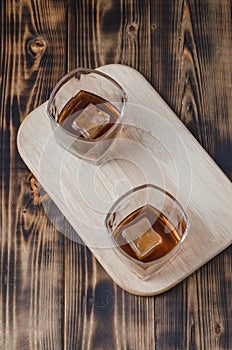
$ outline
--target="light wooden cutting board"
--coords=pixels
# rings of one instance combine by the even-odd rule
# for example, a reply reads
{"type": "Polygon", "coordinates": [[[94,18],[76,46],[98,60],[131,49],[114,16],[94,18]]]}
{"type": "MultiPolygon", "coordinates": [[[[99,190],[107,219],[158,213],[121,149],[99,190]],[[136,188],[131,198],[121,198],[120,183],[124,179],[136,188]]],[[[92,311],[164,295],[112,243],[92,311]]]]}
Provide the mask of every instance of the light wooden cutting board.
{"type": "Polygon", "coordinates": [[[23,121],[18,133],[18,148],[22,158],[84,242],[116,283],[129,292],[140,295],[152,295],[164,292],[185,278],[232,243],[232,187],[230,181],[195,139],[153,88],[140,73],[129,67],[117,64],[100,67],[99,69],[114,78],[123,86],[128,96],[127,111],[125,117],[125,128],[121,138],[114,145],[107,161],[97,166],[86,163],[65,150],[57,144],[46,112],[46,102],[35,110],[23,121]],[[173,194],[183,206],[190,221],[190,231],[178,256],[148,281],[141,281],[116,254],[104,223],[107,212],[115,200],[132,187],[147,182],[161,186],[173,194]]]}

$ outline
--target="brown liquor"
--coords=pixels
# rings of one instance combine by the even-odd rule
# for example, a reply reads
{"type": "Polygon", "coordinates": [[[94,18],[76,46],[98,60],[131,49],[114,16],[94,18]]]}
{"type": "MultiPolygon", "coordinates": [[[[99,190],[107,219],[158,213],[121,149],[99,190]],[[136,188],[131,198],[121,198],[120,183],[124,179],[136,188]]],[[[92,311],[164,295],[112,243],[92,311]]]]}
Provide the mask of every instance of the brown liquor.
{"type": "Polygon", "coordinates": [[[133,212],[122,221],[116,228],[113,233],[114,239],[123,251],[135,259],[145,262],[149,262],[160,258],[169,252],[177,245],[180,240],[178,232],[163,214],[153,207],[149,205],[146,205],[133,212]]]}
{"type": "Polygon", "coordinates": [[[120,114],[118,110],[111,103],[105,99],[95,94],[88,92],[84,90],[80,90],[74,97],[72,97],[69,101],[63,108],[58,118],[58,123],[60,124],[68,131],[80,138],[88,140],[93,140],[98,138],[105,134],[116,122],[120,114]]]}

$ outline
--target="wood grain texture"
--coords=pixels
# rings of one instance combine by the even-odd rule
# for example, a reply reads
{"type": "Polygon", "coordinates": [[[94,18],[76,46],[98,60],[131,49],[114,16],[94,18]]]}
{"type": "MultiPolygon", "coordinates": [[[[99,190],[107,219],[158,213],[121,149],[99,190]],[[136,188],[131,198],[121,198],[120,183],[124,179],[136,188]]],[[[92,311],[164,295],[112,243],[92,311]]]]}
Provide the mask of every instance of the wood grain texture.
{"type": "Polygon", "coordinates": [[[65,11],[63,3],[58,4],[59,11],[56,16],[55,3],[28,1],[2,1],[1,6],[1,172],[1,224],[0,255],[1,267],[0,274],[1,278],[0,291],[0,349],[60,349],[62,343],[63,257],[62,244],[63,238],[49,222],[41,204],[41,187],[33,176],[29,176],[28,170],[22,162],[15,147],[16,141],[16,133],[20,123],[30,110],[47,98],[49,87],[55,85],[58,73],[57,69],[61,70],[60,74],[64,73],[64,43],[63,32],[56,27],[65,25],[65,11]],[[52,65],[53,60],[58,61],[58,66],[52,65]],[[59,42],[54,38],[59,35],[59,42]]]}
{"type": "MultiPolygon", "coordinates": [[[[175,288],[160,296],[153,298],[134,297],[115,286],[85,248],[65,238],[64,264],[67,277],[63,281],[63,286],[68,292],[63,313],[65,320],[55,319],[59,324],[59,338],[49,327],[54,323],[43,319],[43,328],[39,319],[28,315],[28,298],[21,286],[21,278],[15,271],[22,271],[32,291],[38,283],[32,276],[34,268],[30,260],[16,258],[16,248],[21,254],[25,249],[21,235],[22,229],[20,223],[16,226],[15,211],[19,193],[32,203],[32,233],[37,229],[44,230],[45,226],[38,220],[43,214],[31,191],[27,180],[28,171],[18,156],[15,147],[15,135],[20,120],[48,97],[50,90],[65,72],[77,66],[89,66],[93,68],[102,64],[121,63],[132,65],[145,75],[191,131],[202,143],[228,176],[232,179],[231,143],[231,4],[229,0],[186,1],[180,0],[168,1],[116,0],[112,1],[76,0],[66,2],[58,1],[7,1],[1,1],[1,85],[1,169],[0,173],[1,187],[1,243],[0,256],[1,260],[0,313],[0,349],[103,349],[206,349],[228,349],[232,348],[231,329],[232,325],[231,306],[231,247],[175,288]],[[94,280],[82,278],[87,270],[93,274],[94,280]],[[88,332],[91,328],[93,337],[89,340],[88,332]],[[133,35],[128,34],[129,27],[133,35]]],[[[55,270],[63,250],[54,228],[49,227],[48,233],[53,232],[53,243],[44,241],[57,257],[51,264],[55,270]]],[[[45,285],[43,303],[47,299],[46,309],[52,311],[55,305],[62,303],[62,298],[51,296],[45,285]]],[[[35,316],[41,298],[41,291],[37,289],[37,298],[30,297],[35,316]]],[[[34,253],[38,248],[37,239],[34,233],[34,253]]],[[[45,284],[54,285],[50,278],[45,284]]],[[[28,251],[33,250],[30,244],[28,251]]]]}
{"type": "MultiPolygon", "coordinates": [[[[231,164],[232,166],[231,151],[232,144],[231,135],[231,114],[230,110],[231,102],[231,63],[228,58],[231,54],[231,35],[230,2],[224,1],[219,4],[213,1],[183,1],[165,2],[153,1],[151,10],[152,38],[152,83],[189,129],[213,157],[228,176],[232,179],[231,164]],[[218,102],[222,107],[217,108],[218,102]]],[[[231,246],[227,251],[211,262],[183,283],[183,302],[179,304],[185,317],[177,317],[175,304],[168,305],[170,311],[167,316],[165,312],[169,298],[167,294],[155,300],[162,300],[158,314],[162,315],[159,329],[163,327],[164,321],[167,326],[166,334],[174,334],[173,343],[168,345],[163,338],[156,348],[166,349],[229,349],[232,342],[227,322],[231,322],[231,277],[228,277],[231,270],[231,246]],[[177,338],[175,335],[176,329],[182,330],[177,338]],[[226,264],[220,265],[220,261],[226,261],[226,264]],[[205,313],[205,307],[209,312],[205,313]],[[181,344],[177,343],[181,338],[181,344]],[[219,269],[223,266],[223,270],[219,269]]]]}

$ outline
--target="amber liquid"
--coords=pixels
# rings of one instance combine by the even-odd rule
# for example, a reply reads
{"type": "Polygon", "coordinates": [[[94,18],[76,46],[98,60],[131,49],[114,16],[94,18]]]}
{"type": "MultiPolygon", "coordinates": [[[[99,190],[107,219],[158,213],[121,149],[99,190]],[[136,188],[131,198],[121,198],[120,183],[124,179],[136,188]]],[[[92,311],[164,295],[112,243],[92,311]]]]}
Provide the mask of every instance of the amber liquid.
{"type": "MultiPolygon", "coordinates": [[[[113,233],[113,237],[116,242],[125,253],[136,259],[141,261],[148,262],[153,261],[160,258],[170,252],[178,243],[180,241],[180,237],[177,231],[164,215],[156,210],[155,208],[149,205],[147,205],[138,209],[133,212],[122,221],[116,228],[113,233]],[[138,257],[134,251],[131,246],[126,240],[123,235],[123,231],[126,232],[125,230],[130,226],[134,225],[144,218],[146,218],[150,223],[150,225],[155,232],[159,238],[160,243],[151,250],[144,258],[138,257]]],[[[143,245],[146,244],[146,240],[144,240],[143,245]]]]}
{"type": "Polygon", "coordinates": [[[68,102],[63,108],[58,118],[58,123],[62,125],[66,130],[72,133],[78,137],[84,139],[83,135],[72,127],[73,122],[89,104],[93,104],[100,110],[106,113],[111,117],[108,123],[102,127],[100,127],[94,138],[95,139],[99,138],[107,132],[115,123],[119,117],[120,113],[110,102],[99,96],[81,89],[75,96],[71,98],[68,102]]]}

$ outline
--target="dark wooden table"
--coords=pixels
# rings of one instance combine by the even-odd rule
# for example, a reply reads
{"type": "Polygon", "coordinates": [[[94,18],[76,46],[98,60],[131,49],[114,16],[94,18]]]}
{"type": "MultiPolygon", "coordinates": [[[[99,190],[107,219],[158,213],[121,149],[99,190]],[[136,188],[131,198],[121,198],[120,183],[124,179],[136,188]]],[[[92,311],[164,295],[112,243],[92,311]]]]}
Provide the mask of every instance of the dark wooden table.
{"type": "MultiPolygon", "coordinates": [[[[231,30],[231,1],[227,0],[81,0],[73,1],[57,0],[2,0],[1,5],[1,174],[0,288],[0,350],[70,349],[98,350],[102,349],[147,350],[199,349],[203,350],[232,349],[232,285],[232,247],[226,250],[184,281],[166,293],[155,297],[137,297],[122,290],[114,284],[85,246],[73,242],[60,233],[48,219],[43,209],[42,200],[49,204],[51,200],[20,158],[16,148],[16,136],[19,125],[30,111],[46,100],[56,83],[65,73],[78,66],[94,68],[109,63],[120,63],[129,65],[139,70],[152,84],[228,176],[232,179],[232,118],[231,73],[232,69],[231,30]]],[[[54,208],[53,216],[60,217],[60,212],[54,208]]]]}

